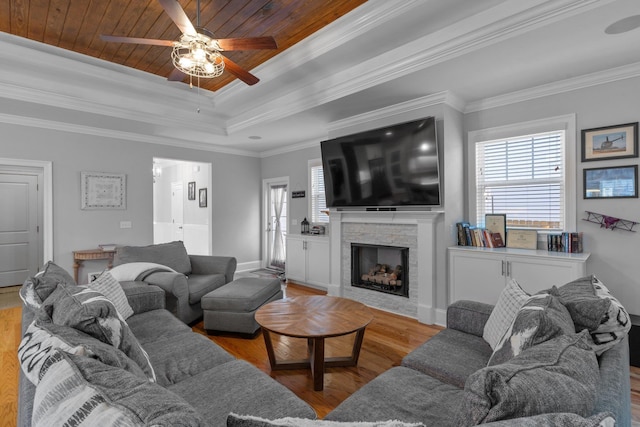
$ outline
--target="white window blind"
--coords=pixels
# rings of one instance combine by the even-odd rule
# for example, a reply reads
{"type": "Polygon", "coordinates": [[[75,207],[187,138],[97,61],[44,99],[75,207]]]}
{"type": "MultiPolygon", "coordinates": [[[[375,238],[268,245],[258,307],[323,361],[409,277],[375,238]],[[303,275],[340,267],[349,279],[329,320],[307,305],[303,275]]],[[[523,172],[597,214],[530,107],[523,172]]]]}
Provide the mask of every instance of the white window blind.
{"type": "Polygon", "coordinates": [[[484,224],[485,213],[507,214],[507,227],[546,230],[563,230],[565,226],[564,222],[565,190],[565,131],[560,131],[550,132],[476,143],[476,202],[477,224],[484,224]]]}
{"type": "Polygon", "coordinates": [[[329,223],[329,216],[321,211],[326,210],[325,188],[324,184],[323,167],[320,165],[310,166],[311,196],[311,222],[318,223],[329,223]]]}

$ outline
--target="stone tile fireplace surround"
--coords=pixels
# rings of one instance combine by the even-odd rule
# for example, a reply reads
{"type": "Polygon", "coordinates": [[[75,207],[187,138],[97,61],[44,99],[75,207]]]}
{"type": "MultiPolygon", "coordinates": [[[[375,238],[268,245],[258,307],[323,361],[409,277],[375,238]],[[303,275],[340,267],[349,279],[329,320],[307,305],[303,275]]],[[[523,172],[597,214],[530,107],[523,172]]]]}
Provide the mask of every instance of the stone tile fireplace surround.
{"type": "Polygon", "coordinates": [[[435,295],[434,288],[435,266],[435,232],[436,220],[443,212],[431,211],[331,211],[330,243],[331,247],[331,282],[328,287],[328,294],[346,297],[380,309],[415,318],[424,323],[431,324],[435,323],[435,295]],[[388,294],[351,286],[351,243],[357,243],[405,247],[409,247],[409,298],[388,294]]]}

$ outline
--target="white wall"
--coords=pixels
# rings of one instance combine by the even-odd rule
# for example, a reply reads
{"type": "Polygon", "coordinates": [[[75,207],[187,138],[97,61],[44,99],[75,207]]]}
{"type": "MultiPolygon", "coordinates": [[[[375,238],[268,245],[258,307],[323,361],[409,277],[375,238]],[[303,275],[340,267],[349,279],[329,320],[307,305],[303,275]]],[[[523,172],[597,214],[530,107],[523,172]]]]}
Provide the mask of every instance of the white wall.
{"type": "MultiPolygon", "coordinates": [[[[465,115],[465,132],[549,117],[576,113],[577,131],[576,139],[578,146],[576,158],[577,172],[577,231],[584,232],[584,250],[591,253],[587,266],[588,273],[596,275],[624,305],[630,313],[640,315],[640,257],[638,253],[640,246],[640,224],[634,228],[635,232],[620,230],[607,230],[584,220],[587,210],[611,216],[640,222],[640,199],[617,199],[583,200],[583,168],[631,165],[639,165],[640,161],[636,158],[600,161],[581,162],[581,130],[640,121],[640,78],[633,78],[508,105],[465,115]]],[[[468,159],[468,168],[472,166],[468,159]]]]}
{"type": "MultiPolygon", "coordinates": [[[[53,165],[53,219],[54,261],[70,271],[72,270],[72,250],[96,248],[99,243],[145,245],[153,243],[152,158],[157,157],[169,158],[212,163],[212,184],[208,196],[212,209],[212,226],[213,254],[236,256],[239,263],[260,260],[260,245],[256,238],[259,234],[260,214],[260,159],[251,157],[194,150],[58,131],[0,123],[0,153],[6,158],[52,161],[53,165]],[[80,171],[100,171],[127,174],[127,210],[80,210],[80,171]],[[132,221],[132,229],[119,229],[120,221],[132,221]]],[[[81,277],[88,271],[104,269],[104,263],[86,262],[81,277]]]]}

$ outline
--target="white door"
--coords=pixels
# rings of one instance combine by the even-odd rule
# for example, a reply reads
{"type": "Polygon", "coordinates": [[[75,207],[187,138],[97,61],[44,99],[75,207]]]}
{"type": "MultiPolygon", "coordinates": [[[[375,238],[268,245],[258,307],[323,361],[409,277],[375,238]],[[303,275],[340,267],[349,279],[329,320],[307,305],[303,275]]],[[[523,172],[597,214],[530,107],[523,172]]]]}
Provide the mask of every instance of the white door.
{"type": "Polygon", "coordinates": [[[12,286],[22,284],[26,278],[37,273],[41,263],[40,256],[40,245],[39,232],[40,224],[38,188],[38,175],[0,173],[0,200],[4,201],[0,205],[0,287],[12,286]]]}
{"type": "Polygon", "coordinates": [[[285,270],[286,251],[286,241],[288,217],[288,179],[277,179],[265,183],[265,220],[266,224],[265,231],[266,253],[266,267],[281,270],[285,270]]]}
{"type": "Polygon", "coordinates": [[[183,225],[184,211],[183,184],[180,182],[174,182],[171,187],[171,202],[172,224],[172,241],[184,241],[184,230],[183,225]]]}

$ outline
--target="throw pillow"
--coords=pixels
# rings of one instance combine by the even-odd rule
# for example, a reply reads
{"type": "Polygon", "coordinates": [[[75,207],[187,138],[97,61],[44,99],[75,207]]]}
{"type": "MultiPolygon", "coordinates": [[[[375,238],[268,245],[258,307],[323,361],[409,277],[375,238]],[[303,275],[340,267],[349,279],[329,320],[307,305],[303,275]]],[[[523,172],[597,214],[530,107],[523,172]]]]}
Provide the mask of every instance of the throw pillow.
{"type": "Polygon", "coordinates": [[[151,380],[155,381],[156,377],[147,354],[141,346],[125,321],[119,314],[114,305],[102,294],[85,286],[75,286],[69,287],[59,286],[44,302],[42,308],[55,324],[72,327],[89,335],[122,351],[139,366],[151,380]]]}
{"type": "Polygon", "coordinates": [[[588,329],[593,340],[592,347],[598,356],[615,345],[624,338],[631,328],[631,322],[629,314],[619,301],[613,297],[605,285],[596,277],[592,275],[574,281],[552,291],[557,293],[561,301],[567,308],[573,319],[577,331],[588,329]]]}
{"type": "Polygon", "coordinates": [[[76,284],[75,280],[63,269],[51,261],[48,261],[41,271],[34,276],[26,279],[19,293],[21,298],[25,305],[35,310],[39,308],[44,300],[57,288],[58,284],[72,285],[76,284]]]}
{"type": "Polygon", "coordinates": [[[563,335],[529,348],[506,363],[481,369],[470,375],[466,383],[459,425],[473,425],[507,419],[559,412],[571,412],[587,418],[593,413],[596,402],[596,389],[600,378],[597,358],[588,343],[589,335],[584,331],[579,334],[563,335]]]}
{"type": "Polygon", "coordinates": [[[72,328],[52,323],[42,311],[36,314],[36,318],[27,329],[18,348],[18,357],[23,373],[36,386],[39,380],[38,375],[45,360],[56,350],[60,350],[70,354],[81,355],[91,357],[111,366],[119,367],[143,378],[147,378],[141,368],[121,351],[82,332],[72,328]]]}
{"type": "Polygon", "coordinates": [[[70,355],[56,350],[45,362],[40,373],[40,381],[35,391],[32,426],[54,426],[71,425],[80,427],[85,426],[99,426],[103,427],[155,425],[160,426],[192,426],[196,427],[208,425],[191,405],[177,395],[156,384],[149,382],[121,369],[105,365],[98,361],[87,357],[70,355]]]}
{"type": "Polygon", "coordinates": [[[538,294],[530,297],[528,301],[520,308],[514,320],[494,351],[487,366],[503,363],[518,355],[525,349],[563,334],[574,334],[574,325],[570,314],[557,297],[547,294],[538,294]]]}
{"type": "Polygon", "coordinates": [[[527,301],[530,295],[525,292],[514,279],[510,279],[506,286],[502,291],[495,306],[490,315],[485,325],[483,333],[483,338],[488,342],[492,349],[495,349],[501,339],[504,335],[511,324],[521,306],[527,301]]]}
{"type": "Polygon", "coordinates": [[[314,420],[299,418],[294,418],[290,417],[271,420],[253,416],[245,415],[240,415],[232,413],[227,417],[227,427],[320,427],[426,427],[421,423],[406,423],[395,420],[371,422],[348,422],[332,421],[314,420]]]}
{"type": "Polygon", "coordinates": [[[133,310],[129,304],[126,296],[119,282],[112,276],[110,272],[105,270],[100,275],[96,280],[88,284],[88,287],[102,293],[106,298],[110,300],[124,319],[127,319],[134,314],[133,310]]]}

